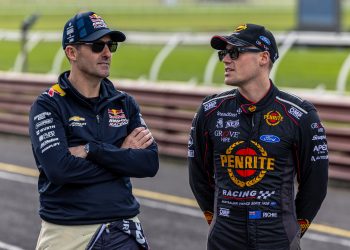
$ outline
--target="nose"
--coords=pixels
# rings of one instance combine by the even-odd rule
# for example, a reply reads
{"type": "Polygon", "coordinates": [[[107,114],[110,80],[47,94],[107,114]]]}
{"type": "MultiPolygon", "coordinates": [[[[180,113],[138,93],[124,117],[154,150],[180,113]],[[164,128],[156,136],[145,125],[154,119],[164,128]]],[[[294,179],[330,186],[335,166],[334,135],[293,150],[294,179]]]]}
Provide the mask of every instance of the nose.
{"type": "Polygon", "coordinates": [[[103,56],[111,57],[111,53],[112,54],[110,50],[111,49],[109,49],[107,44],[105,44],[103,49],[101,53],[103,56]]]}
{"type": "Polygon", "coordinates": [[[230,63],[233,61],[229,55],[229,53],[226,53],[226,54],[223,59],[222,62],[225,63],[225,64],[230,63]]]}

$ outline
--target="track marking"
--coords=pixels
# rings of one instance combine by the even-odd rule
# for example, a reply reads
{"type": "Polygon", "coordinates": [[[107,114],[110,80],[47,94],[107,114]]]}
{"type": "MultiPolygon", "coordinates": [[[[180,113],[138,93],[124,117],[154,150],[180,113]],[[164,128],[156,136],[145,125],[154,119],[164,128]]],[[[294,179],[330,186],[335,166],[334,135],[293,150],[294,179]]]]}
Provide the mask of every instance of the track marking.
{"type": "MultiPolygon", "coordinates": [[[[133,192],[135,196],[140,197],[144,205],[156,208],[161,208],[165,210],[173,212],[177,212],[197,217],[203,217],[198,207],[197,202],[193,199],[186,198],[142,189],[133,188],[133,192]],[[180,206],[188,206],[186,207],[182,207],[180,206]],[[193,207],[192,209],[187,207],[193,207]],[[145,200],[150,199],[152,200],[145,200]]],[[[38,170],[6,163],[0,163],[0,178],[31,184],[36,184],[37,182],[36,177],[38,177],[38,170]]],[[[335,227],[325,225],[321,224],[312,223],[309,229],[316,232],[323,233],[328,235],[332,235],[345,238],[350,238],[350,230],[347,230],[335,227]]],[[[333,239],[332,243],[341,244],[341,242],[347,246],[350,246],[350,241],[340,241],[333,239]]],[[[321,242],[326,237],[321,237],[317,234],[321,242]]],[[[315,237],[314,235],[309,237],[315,237]]]]}
{"type": "Polygon", "coordinates": [[[0,249],[11,250],[25,250],[16,246],[10,245],[6,243],[0,241],[0,249]]]}

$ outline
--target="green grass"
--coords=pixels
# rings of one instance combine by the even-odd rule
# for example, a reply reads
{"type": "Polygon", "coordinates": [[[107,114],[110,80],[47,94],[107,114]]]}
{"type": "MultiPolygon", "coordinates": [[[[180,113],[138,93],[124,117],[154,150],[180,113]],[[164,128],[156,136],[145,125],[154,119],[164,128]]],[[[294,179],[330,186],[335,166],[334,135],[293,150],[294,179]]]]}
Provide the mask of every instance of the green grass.
{"type": "Polygon", "coordinates": [[[10,70],[14,65],[16,58],[16,57],[20,50],[20,44],[19,42],[5,41],[1,41],[0,44],[0,70],[5,71],[10,70]]]}
{"type": "Polygon", "coordinates": [[[38,73],[49,72],[51,69],[54,58],[58,50],[61,49],[61,44],[57,42],[40,42],[31,52],[28,57],[28,71],[31,72],[38,73]]]}
{"type": "MultiPolygon", "coordinates": [[[[329,90],[335,88],[335,84],[342,64],[350,52],[350,49],[330,48],[331,49],[311,48],[294,48],[288,53],[281,63],[277,73],[276,80],[280,86],[302,88],[306,86],[309,88],[314,88],[320,85],[329,90]]],[[[349,85],[348,83],[348,90],[350,90],[349,85]]]]}
{"type": "MultiPolygon", "coordinates": [[[[179,5],[175,7],[167,7],[161,4],[163,0],[84,0],[0,0],[2,21],[0,25],[0,29],[19,29],[22,20],[34,12],[41,15],[33,27],[33,30],[56,31],[61,31],[66,21],[75,13],[82,9],[91,9],[102,15],[110,26],[124,31],[160,31],[173,32],[180,31],[207,32],[213,34],[228,34],[239,24],[249,22],[262,24],[275,32],[287,31],[293,29],[296,25],[296,1],[288,0],[283,1],[275,0],[260,1],[256,0],[247,0],[245,4],[197,4],[199,0],[178,0],[179,5]]],[[[299,87],[314,88],[322,84],[326,89],[335,89],[335,84],[341,65],[349,53],[349,49],[323,48],[293,48],[281,62],[276,77],[276,85],[286,87],[299,87]]],[[[203,82],[204,69],[213,51],[208,44],[199,46],[180,45],[166,59],[160,70],[159,75],[160,80],[203,82]]],[[[111,78],[148,78],[151,66],[158,52],[163,48],[159,45],[135,44],[122,44],[114,56],[111,69],[111,78]]],[[[29,71],[39,73],[46,73],[51,70],[53,59],[60,46],[60,42],[41,42],[29,55],[28,61],[29,71]]],[[[0,41],[0,70],[8,70],[12,68],[21,45],[17,42],[0,41]]],[[[223,83],[223,64],[217,63],[213,79],[217,86],[223,83]]],[[[344,4],[342,20],[343,30],[347,30],[350,25],[350,7],[344,4]]],[[[69,70],[69,64],[65,59],[60,70],[69,70]]],[[[350,91],[350,82],[346,90],[350,91]]]]}

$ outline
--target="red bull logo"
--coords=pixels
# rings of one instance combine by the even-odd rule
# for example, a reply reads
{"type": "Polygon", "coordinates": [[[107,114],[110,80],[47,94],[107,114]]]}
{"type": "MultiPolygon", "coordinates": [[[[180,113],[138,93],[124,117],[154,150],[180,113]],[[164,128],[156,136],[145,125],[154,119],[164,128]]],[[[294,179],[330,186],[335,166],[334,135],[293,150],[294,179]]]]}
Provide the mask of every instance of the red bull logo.
{"type": "Polygon", "coordinates": [[[66,93],[63,91],[59,85],[60,84],[56,84],[52,86],[48,91],[49,92],[47,92],[50,97],[53,97],[55,93],[56,94],[57,94],[61,96],[65,96],[66,93]]]}

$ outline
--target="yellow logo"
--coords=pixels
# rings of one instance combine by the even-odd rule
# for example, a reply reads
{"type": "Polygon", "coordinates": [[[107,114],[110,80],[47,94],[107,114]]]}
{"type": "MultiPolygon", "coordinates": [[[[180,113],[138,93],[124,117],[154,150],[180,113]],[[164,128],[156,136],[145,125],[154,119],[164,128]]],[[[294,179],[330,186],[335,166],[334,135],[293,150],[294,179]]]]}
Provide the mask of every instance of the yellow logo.
{"type": "Polygon", "coordinates": [[[65,96],[66,93],[63,91],[59,85],[60,84],[56,84],[52,86],[48,91],[48,95],[51,97],[55,96],[53,95],[55,94],[59,94],[61,96],[65,96]]]}
{"type": "Polygon", "coordinates": [[[240,25],[237,27],[236,28],[234,31],[235,32],[239,32],[243,30],[247,29],[247,25],[245,23],[244,25],[240,25]]]}
{"type": "Polygon", "coordinates": [[[241,148],[244,141],[239,141],[234,143],[226,150],[226,154],[220,155],[221,165],[222,167],[226,168],[231,180],[239,187],[252,186],[259,182],[264,178],[265,174],[269,171],[274,171],[275,159],[271,157],[268,157],[267,153],[263,147],[255,141],[250,141],[252,147],[241,148]]]}
{"type": "Polygon", "coordinates": [[[256,110],[256,106],[254,105],[252,105],[248,107],[248,109],[250,112],[254,112],[256,110]]]}
{"type": "Polygon", "coordinates": [[[271,111],[269,112],[265,115],[264,116],[265,121],[266,119],[267,124],[271,126],[275,126],[279,124],[282,120],[283,122],[283,116],[277,111],[271,111]]]}
{"type": "Polygon", "coordinates": [[[85,121],[85,118],[78,116],[73,116],[69,118],[69,122],[75,121],[73,122],[85,121]]]}

